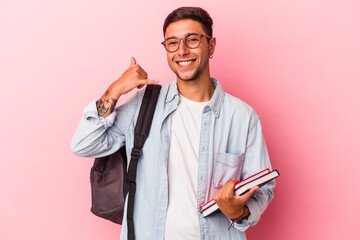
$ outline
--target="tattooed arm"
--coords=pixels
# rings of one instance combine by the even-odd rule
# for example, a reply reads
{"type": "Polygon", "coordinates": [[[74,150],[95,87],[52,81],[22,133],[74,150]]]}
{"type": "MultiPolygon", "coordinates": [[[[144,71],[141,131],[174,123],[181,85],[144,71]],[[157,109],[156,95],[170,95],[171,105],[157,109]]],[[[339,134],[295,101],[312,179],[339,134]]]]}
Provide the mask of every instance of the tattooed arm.
{"type": "Polygon", "coordinates": [[[96,103],[96,106],[98,111],[98,115],[101,117],[106,118],[115,108],[118,99],[113,98],[110,96],[109,95],[109,90],[107,90],[100,100],[99,99],[96,103]]]}
{"type": "MultiPolygon", "coordinates": [[[[136,59],[132,58],[130,67],[123,73],[121,77],[111,84],[102,97],[96,102],[96,106],[98,116],[104,118],[99,121],[97,116],[94,116],[94,103],[89,104],[86,110],[84,109],[83,115],[78,127],[73,137],[71,144],[71,151],[79,156],[92,157],[96,157],[105,156],[113,153],[121,147],[125,140],[125,137],[122,133],[123,126],[129,121],[118,121],[115,128],[113,124],[114,119],[118,116],[114,116],[106,119],[114,110],[117,102],[121,95],[125,94],[135,88],[140,88],[147,84],[153,84],[158,81],[147,79],[147,73],[136,63],[136,59]],[[113,127],[113,131],[107,131],[107,129],[113,127]]],[[[128,118],[127,114],[123,114],[123,119],[128,118]]]]}
{"type": "Polygon", "coordinates": [[[159,81],[153,80],[147,80],[147,73],[139,66],[141,65],[136,64],[136,60],[132,57],[131,60],[131,64],[129,68],[124,72],[122,76],[113,83],[111,85],[102,97],[98,100],[96,104],[99,116],[105,118],[114,110],[117,102],[120,96],[129,92],[136,87],[140,88],[147,84],[154,84],[159,81]]]}

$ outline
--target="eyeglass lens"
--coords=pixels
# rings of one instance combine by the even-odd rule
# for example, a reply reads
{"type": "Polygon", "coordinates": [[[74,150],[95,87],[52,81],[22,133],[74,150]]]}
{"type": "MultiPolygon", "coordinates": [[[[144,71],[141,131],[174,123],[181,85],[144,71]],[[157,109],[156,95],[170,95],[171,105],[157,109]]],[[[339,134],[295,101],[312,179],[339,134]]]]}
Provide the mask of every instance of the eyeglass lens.
{"type": "MultiPolygon", "coordinates": [[[[195,48],[199,46],[201,38],[201,35],[192,34],[185,37],[185,45],[190,48],[195,48]]],[[[168,51],[173,52],[177,50],[179,46],[180,42],[181,39],[184,39],[182,38],[178,39],[171,39],[165,40],[165,46],[168,51]]]]}

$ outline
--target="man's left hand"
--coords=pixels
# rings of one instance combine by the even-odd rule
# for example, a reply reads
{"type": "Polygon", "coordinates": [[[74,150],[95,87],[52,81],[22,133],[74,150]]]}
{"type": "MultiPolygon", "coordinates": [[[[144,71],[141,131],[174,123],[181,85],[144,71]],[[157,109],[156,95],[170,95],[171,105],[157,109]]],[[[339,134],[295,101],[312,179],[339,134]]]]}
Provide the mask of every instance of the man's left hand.
{"type": "Polygon", "coordinates": [[[224,215],[230,219],[237,219],[240,217],[247,217],[250,213],[248,209],[245,205],[248,200],[259,187],[258,186],[252,187],[249,191],[242,195],[238,196],[234,196],[234,186],[240,181],[236,179],[228,182],[224,185],[214,197],[215,202],[216,202],[220,209],[224,214],[224,215]]]}

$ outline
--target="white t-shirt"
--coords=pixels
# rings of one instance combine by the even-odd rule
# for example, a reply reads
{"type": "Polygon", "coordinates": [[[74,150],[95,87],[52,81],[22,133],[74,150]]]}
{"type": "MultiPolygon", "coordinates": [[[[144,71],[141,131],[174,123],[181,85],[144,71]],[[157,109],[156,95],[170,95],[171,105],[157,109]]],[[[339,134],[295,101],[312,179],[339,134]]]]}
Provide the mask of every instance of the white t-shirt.
{"type": "Polygon", "coordinates": [[[197,191],[197,180],[198,162],[201,120],[203,109],[209,102],[194,102],[180,95],[180,101],[177,110],[171,116],[171,135],[168,165],[169,199],[166,218],[165,237],[166,240],[200,239],[200,234],[197,205],[196,197],[197,191]]]}

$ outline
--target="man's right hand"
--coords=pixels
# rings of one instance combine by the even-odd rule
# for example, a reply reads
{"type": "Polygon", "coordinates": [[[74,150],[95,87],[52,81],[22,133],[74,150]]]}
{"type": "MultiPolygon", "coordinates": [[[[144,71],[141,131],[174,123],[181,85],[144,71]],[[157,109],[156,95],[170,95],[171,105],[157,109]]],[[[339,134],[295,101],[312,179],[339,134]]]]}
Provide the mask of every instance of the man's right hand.
{"type": "Polygon", "coordinates": [[[109,89],[108,89],[110,93],[112,98],[118,99],[120,96],[129,92],[135,88],[135,87],[140,88],[145,85],[148,84],[154,84],[158,82],[159,81],[153,80],[148,80],[148,78],[147,73],[143,70],[139,64],[137,64],[135,58],[132,57],[130,67],[124,72],[122,76],[113,83],[110,85],[109,89]]]}
{"type": "Polygon", "coordinates": [[[154,84],[159,82],[156,80],[147,80],[147,73],[143,70],[139,64],[137,64],[135,58],[132,57],[130,66],[122,75],[122,76],[112,83],[100,100],[98,100],[96,104],[99,116],[104,118],[108,116],[115,108],[117,102],[120,96],[129,92],[135,88],[140,88],[148,84],[154,84]]]}

